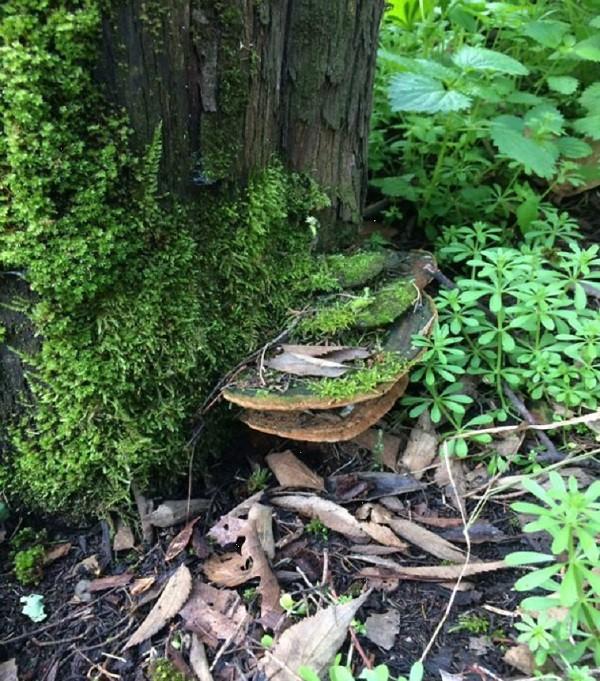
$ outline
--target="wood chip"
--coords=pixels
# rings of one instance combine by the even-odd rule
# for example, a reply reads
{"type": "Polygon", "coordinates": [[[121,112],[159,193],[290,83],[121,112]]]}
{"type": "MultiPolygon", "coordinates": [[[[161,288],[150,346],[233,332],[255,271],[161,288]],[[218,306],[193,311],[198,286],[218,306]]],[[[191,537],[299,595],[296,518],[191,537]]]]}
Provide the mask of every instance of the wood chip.
{"type": "Polygon", "coordinates": [[[381,505],[375,505],[372,512],[372,517],[375,522],[386,524],[398,535],[427,552],[441,559],[457,563],[464,563],[464,553],[448,541],[427,529],[420,526],[408,520],[402,519],[395,516],[381,505]]]}
{"type": "Polygon", "coordinates": [[[61,558],[65,557],[70,551],[72,547],[72,544],[67,542],[56,545],[52,547],[45,553],[43,561],[44,565],[48,565],[52,563],[61,558]]]}
{"type": "Polygon", "coordinates": [[[284,631],[271,651],[267,651],[259,666],[269,681],[298,681],[298,673],[301,666],[309,666],[319,676],[329,667],[339,649],[343,645],[348,629],[358,610],[369,594],[364,595],[343,605],[332,605],[301,621],[284,631]]]}
{"type": "Polygon", "coordinates": [[[141,578],[135,580],[130,589],[131,596],[138,596],[142,594],[152,587],[157,579],[153,576],[150,576],[141,578]]]}
{"type": "Polygon", "coordinates": [[[190,595],[192,583],[191,573],[185,565],[181,565],[168,581],[160,597],[146,618],[125,644],[124,650],[140,644],[161,630],[179,611],[185,603],[190,595]]]}
{"type": "Polygon", "coordinates": [[[126,524],[119,519],[117,526],[117,530],[113,540],[113,551],[117,552],[129,550],[133,549],[135,545],[135,538],[132,529],[126,524]]]}
{"type": "Polygon", "coordinates": [[[266,460],[267,464],[272,471],[280,486],[283,487],[300,487],[319,490],[325,490],[324,479],[315,473],[294,455],[290,450],[286,451],[267,455],[266,460]]]}
{"type": "Polygon", "coordinates": [[[416,425],[411,431],[407,445],[401,459],[402,466],[414,475],[415,479],[421,479],[425,471],[437,455],[438,441],[437,434],[429,416],[427,409],[419,418],[416,425]]]}
{"type": "Polygon", "coordinates": [[[205,499],[191,499],[189,500],[172,500],[164,502],[148,516],[148,521],[154,526],[163,528],[170,527],[181,522],[187,521],[202,511],[208,509],[210,505],[209,501],[205,499]]]}

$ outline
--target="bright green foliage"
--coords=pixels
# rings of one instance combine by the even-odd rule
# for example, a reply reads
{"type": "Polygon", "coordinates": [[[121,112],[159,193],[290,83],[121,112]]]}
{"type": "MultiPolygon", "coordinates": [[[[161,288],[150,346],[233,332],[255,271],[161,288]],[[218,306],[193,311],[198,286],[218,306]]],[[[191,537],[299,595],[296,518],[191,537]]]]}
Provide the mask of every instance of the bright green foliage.
{"type": "Polygon", "coordinates": [[[0,266],[24,272],[39,300],[30,312],[43,342],[41,353],[29,360],[36,407],[14,432],[15,458],[3,469],[1,484],[27,496],[29,504],[82,513],[113,507],[127,501],[132,479],[143,483],[156,468],[167,465],[173,474],[185,455],[184,423],[215,377],[234,363],[283,320],[312,271],[307,213],[325,203],[322,195],[308,179],[287,175],[276,165],[251,180],[245,191],[213,190],[192,209],[157,194],[157,171],[161,149],[161,129],[143,159],[130,153],[127,123],[105,103],[91,78],[101,29],[98,0],[46,3],[30,0],[11,0],[0,7],[0,266]]]}
{"type": "Polygon", "coordinates": [[[449,632],[467,632],[473,634],[484,634],[488,631],[490,624],[488,620],[485,616],[478,615],[474,613],[464,613],[459,616],[457,624],[449,628],[449,632]]]}
{"type": "Polygon", "coordinates": [[[390,218],[397,217],[403,201],[413,203],[420,221],[431,235],[447,224],[468,222],[483,217],[490,221],[504,220],[516,214],[530,193],[527,175],[576,186],[585,181],[573,160],[590,154],[591,148],[584,138],[600,139],[600,72],[597,65],[600,43],[600,22],[590,1],[573,10],[570,3],[470,3],[454,0],[429,4],[411,14],[412,20],[399,20],[395,11],[387,13],[381,36],[370,159],[376,178],[371,182],[396,204],[388,212],[390,218]]]}
{"type": "Polygon", "coordinates": [[[267,468],[259,467],[251,473],[246,485],[248,493],[251,495],[257,492],[265,489],[268,485],[269,479],[271,476],[270,470],[267,468]]]}
{"type": "Polygon", "coordinates": [[[317,518],[313,518],[306,524],[305,528],[308,533],[313,535],[317,538],[327,541],[329,534],[328,528],[317,518]]]}
{"type": "Polygon", "coordinates": [[[527,597],[520,606],[526,613],[516,626],[521,632],[519,639],[530,646],[538,665],[543,665],[550,654],[561,662],[561,666],[570,674],[565,678],[586,678],[575,675],[586,671],[575,667],[587,654],[591,654],[596,667],[600,665],[600,576],[596,573],[600,555],[597,540],[600,529],[600,482],[595,482],[585,491],[580,490],[576,479],[572,477],[566,482],[556,472],[550,472],[548,490],[529,478],[522,483],[525,489],[537,498],[537,503],[519,502],[512,505],[515,511],[534,516],[534,520],[525,526],[525,532],[547,532],[552,538],[551,555],[534,552],[518,552],[507,555],[506,561],[510,565],[548,564],[527,573],[516,582],[515,587],[518,591],[544,590],[547,595],[527,597]],[[565,608],[564,618],[549,614],[550,608],[565,608]]]}
{"type": "Polygon", "coordinates": [[[34,585],[41,581],[43,574],[43,565],[46,552],[44,546],[47,538],[45,531],[37,532],[31,528],[25,527],[15,534],[11,541],[11,556],[13,564],[13,568],[18,582],[25,586],[34,585]]]}
{"type": "MultiPolygon", "coordinates": [[[[435,423],[445,422],[457,433],[490,423],[493,418],[506,419],[508,409],[503,388],[505,383],[532,399],[562,404],[566,407],[596,409],[600,401],[600,317],[588,303],[585,286],[596,286],[600,276],[599,246],[581,249],[573,239],[578,235],[577,225],[564,213],[559,214],[553,207],[542,206],[545,219],[532,221],[524,239],[513,246],[497,246],[502,230],[484,223],[469,226],[448,228],[438,242],[438,253],[441,263],[464,264],[468,269],[456,279],[457,289],[440,291],[437,298],[440,325],[428,339],[415,339],[415,343],[426,348],[422,363],[413,373],[413,380],[424,384],[425,394],[403,398],[411,407],[410,415],[415,417],[428,408],[435,423]],[[501,408],[465,421],[467,410],[474,400],[464,393],[460,377],[466,374],[481,378],[488,391],[493,390],[501,408]]],[[[465,440],[457,439],[448,443],[449,450],[465,456],[468,450],[465,440]]],[[[490,442],[489,435],[475,437],[478,442],[490,442]]]]}

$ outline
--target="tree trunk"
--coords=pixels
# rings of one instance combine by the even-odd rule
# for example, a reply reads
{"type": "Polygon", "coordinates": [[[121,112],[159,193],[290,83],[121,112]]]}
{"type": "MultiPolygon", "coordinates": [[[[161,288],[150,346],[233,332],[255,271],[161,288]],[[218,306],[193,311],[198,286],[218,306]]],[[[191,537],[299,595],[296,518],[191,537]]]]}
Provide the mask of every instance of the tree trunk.
{"type": "Polygon", "coordinates": [[[189,194],[195,187],[225,180],[242,180],[277,156],[292,170],[308,172],[328,191],[332,205],[325,219],[329,226],[329,240],[335,240],[334,226],[357,226],[365,198],[366,150],[378,29],[384,0],[165,0],[151,9],[147,0],[126,0],[104,22],[103,54],[98,77],[107,83],[107,92],[127,110],[140,148],[148,144],[161,121],[164,135],[162,176],[165,186],[181,195],[189,194]]]}

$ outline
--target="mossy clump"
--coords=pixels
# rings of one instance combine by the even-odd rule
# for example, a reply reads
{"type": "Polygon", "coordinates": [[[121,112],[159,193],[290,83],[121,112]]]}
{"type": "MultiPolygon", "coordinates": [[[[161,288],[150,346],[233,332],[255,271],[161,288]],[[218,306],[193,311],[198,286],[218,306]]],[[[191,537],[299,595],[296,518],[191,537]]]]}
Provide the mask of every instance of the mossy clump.
{"type": "Polygon", "coordinates": [[[363,366],[347,373],[342,377],[333,379],[327,378],[316,381],[311,381],[310,385],[314,393],[322,397],[337,399],[344,399],[356,396],[369,394],[384,383],[395,382],[408,370],[409,362],[397,353],[384,351],[363,366]]]}
{"type": "Polygon", "coordinates": [[[160,659],[152,663],[150,673],[149,675],[150,681],[186,681],[187,677],[183,673],[179,672],[172,662],[166,659],[160,659]]]}
{"type": "Polygon", "coordinates": [[[214,188],[192,206],[158,194],[157,175],[161,152],[161,129],[143,157],[132,153],[131,132],[121,113],[110,107],[93,80],[102,25],[100,0],[40,4],[38,0],[9,0],[0,4],[0,268],[25,272],[36,300],[28,311],[43,342],[39,354],[26,358],[33,400],[26,410],[28,416],[12,429],[13,454],[2,462],[0,487],[27,499],[28,505],[75,515],[98,513],[129,503],[132,480],[144,486],[168,466],[171,485],[187,473],[186,424],[214,381],[279,327],[299,300],[313,269],[312,237],[305,218],[324,204],[324,196],[309,179],[285,173],[276,163],[250,179],[245,189],[214,188]]]}
{"type": "Polygon", "coordinates": [[[304,338],[329,336],[353,329],[364,330],[377,329],[388,326],[413,304],[419,296],[419,292],[411,279],[400,279],[389,283],[374,291],[365,289],[362,295],[346,296],[332,304],[325,303],[317,308],[297,325],[296,334],[304,338]]]}
{"type": "Polygon", "coordinates": [[[28,586],[38,584],[43,577],[43,571],[44,559],[46,555],[45,544],[47,540],[47,536],[45,531],[37,532],[31,528],[25,527],[15,534],[10,543],[11,547],[10,555],[12,560],[14,570],[17,581],[24,586],[28,586]]]}
{"type": "Polygon", "coordinates": [[[320,280],[315,276],[315,290],[333,290],[351,288],[362,286],[375,279],[383,272],[387,261],[387,254],[382,251],[362,251],[354,254],[338,254],[327,256],[323,259],[322,267],[319,272],[320,280]],[[319,288],[324,285],[328,288],[319,288]]]}

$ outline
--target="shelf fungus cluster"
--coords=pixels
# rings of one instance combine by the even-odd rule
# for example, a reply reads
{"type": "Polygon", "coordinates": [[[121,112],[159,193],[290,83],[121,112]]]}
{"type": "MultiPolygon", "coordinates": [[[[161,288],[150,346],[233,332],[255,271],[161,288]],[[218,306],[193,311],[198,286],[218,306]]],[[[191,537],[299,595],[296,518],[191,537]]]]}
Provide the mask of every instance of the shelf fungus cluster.
{"type": "Polygon", "coordinates": [[[436,316],[433,300],[423,292],[436,266],[431,254],[421,251],[403,253],[385,250],[324,257],[310,287],[321,292],[291,321],[286,342],[260,354],[252,366],[247,366],[223,392],[224,399],[245,408],[241,418],[249,426],[257,430],[287,438],[305,441],[333,442],[351,439],[370,427],[386,414],[406,389],[410,369],[420,358],[422,349],[413,343],[415,336],[426,336],[431,332],[436,316]]]}

